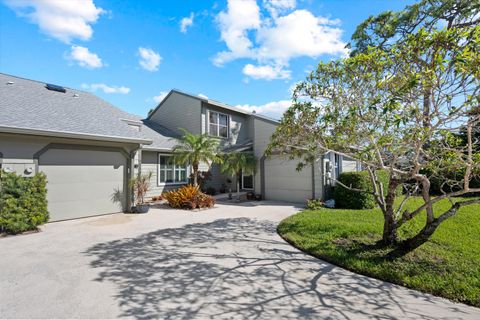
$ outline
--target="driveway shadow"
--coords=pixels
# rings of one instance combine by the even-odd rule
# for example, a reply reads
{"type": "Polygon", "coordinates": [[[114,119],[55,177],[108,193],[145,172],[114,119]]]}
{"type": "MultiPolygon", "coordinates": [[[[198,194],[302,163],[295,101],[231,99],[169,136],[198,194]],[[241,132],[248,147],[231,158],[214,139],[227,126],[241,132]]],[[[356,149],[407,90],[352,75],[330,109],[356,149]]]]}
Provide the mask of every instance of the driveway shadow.
{"type": "MultiPolygon", "coordinates": [[[[409,291],[395,289],[392,285],[364,277],[357,277],[348,272],[301,253],[277,237],[275,223],[245,218],[233,218],[204,223],[191,224],[180,228],[163,229],[136,237],[101,243],[90,248],[84,253],[92,258],[91,266],[99,271],[97,281],[110,281],[116,285],[118,292],[115,297],[123,311],[121,317],[173,319],[211,318],[244,319],[351,319],[366,318],[373,319],[403,317],[430,318],[429,313],[423,314],[423,304],[430,305],[429,296],[409,291]],[[416,299],[415,309],[410,309],[401,302],[405,298],[416,299]],[[405,292],[409,292],[407,297],[402,296],[405,292]]],[[[432,313],[431,318],[439,319],[446,315],[432,313]]]]}

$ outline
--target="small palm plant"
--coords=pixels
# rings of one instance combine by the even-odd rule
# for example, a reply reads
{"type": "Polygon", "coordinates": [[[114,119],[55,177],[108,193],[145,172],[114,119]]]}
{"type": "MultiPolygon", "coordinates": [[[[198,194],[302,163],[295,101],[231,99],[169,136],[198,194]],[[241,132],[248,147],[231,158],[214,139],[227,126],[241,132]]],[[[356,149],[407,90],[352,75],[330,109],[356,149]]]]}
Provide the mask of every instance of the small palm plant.
{"type": "Polygon", "coordinates": [[[133,193],[135,200],[135,210],[139,213],[144,213],[148,211],[148,205],[145,205],[145,197],[150,188],[150,180],[153,172],[150,172],[146,174],[138,174],[134,179],[130,180],[129,185],[133,193]]]}
{"type": "Polygon", "coordinates": [[[177,145],[173,149],[174,158],[176,163],[182,165],[190,165],[193,173],[193,185],[198,187],[198,175],[199,163],[204,162],[210,164],[213,162],[221,163],[221,159],[218,155],[218,141],[205,134],[197,135],[191,133],[186,130],[182,129],[184,135],[180,138],[177,139],[177,145]]]}
{"type": "Polygon", "coordinates": [[[244,152],[231,152],[223,155],[223,159],[221,168],[221,172],[230,176],[235,176],[237,181],[237,200],[240,200],[240,180],[242,172],[247,175],[253,174],[255,170],[256,166],[256,160],[253,154],[244,152]]]}

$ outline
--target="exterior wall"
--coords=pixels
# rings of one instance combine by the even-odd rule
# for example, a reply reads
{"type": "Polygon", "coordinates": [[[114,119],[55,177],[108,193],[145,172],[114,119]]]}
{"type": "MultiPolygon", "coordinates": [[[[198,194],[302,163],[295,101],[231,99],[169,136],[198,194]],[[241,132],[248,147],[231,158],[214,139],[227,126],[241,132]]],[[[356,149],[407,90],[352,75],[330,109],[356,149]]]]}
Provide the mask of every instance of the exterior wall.
{"type": "Polygon", "coordinates": [[[175,92],[171,94],[151,117],[150,120],[155,122],[177,133],[181,133],[180,128],[182,128],[196,134],[202,133],[201,122],[201,101],[197,99],[175,92]]]}
{"type": "Polygon", "coordinates": [[[235,112],[212,105],[204,103],[202,105],[201,119],[201,123],[202,133],[208,133],[208,112],[209,110],[226,114],[230,116],[230,125],[229,123],[230,130],[228,139],[221,139],[221,145],[233,145],[237,143],[240,143],[250,138],[254,137],[250,135],[251,131],[249,128],[248,116],[240,113],[235,112]]]}
{"type": "Polygon", "coordinates": [[[257,169],[255,173],[254,182],[254,192],[260,194],[261,192],[261,163],[260,159],[261,159],[270,141],[271,136],[275,131],[277,126],[275,123],[265,120],[252,117],[253,130],[254,134],[253,145],[254,155],[257,160],[257,169]]]}

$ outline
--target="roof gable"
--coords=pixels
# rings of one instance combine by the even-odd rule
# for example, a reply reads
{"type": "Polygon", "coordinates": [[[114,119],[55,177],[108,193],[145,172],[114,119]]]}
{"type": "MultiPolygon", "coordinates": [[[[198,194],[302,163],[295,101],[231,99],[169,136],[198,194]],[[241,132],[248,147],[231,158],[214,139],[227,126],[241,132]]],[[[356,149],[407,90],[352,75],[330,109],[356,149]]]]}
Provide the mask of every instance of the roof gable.
{"type": "Polygon", "coordinates": [[[149,113],[147,120],[151,119],[151,118],[164,103],[168,100],[171,95],[176,94],[186,96],[190,98],[196,99],[202,102],[227,110],[246,115],[253,116],[257,118],[275,123],[280,123],[276,120],[262,115],[260,115],[243,110],[215,100],[205,98],[195,95],[181,91],[177,89],[172,89],[163,99],[152,112],[149,113]]]}

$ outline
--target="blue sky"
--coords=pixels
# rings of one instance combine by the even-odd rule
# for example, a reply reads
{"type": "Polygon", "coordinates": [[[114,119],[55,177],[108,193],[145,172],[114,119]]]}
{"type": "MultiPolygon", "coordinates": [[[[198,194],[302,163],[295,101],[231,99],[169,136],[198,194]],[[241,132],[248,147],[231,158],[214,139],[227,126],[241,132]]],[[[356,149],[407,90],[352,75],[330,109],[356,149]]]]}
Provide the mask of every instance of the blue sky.
{"type": "Polygon", "coordinates": [[[278,118],[289,103],[291,87],[297,82],[303,80],[319,61],[333,59],[346,54],[344,47],[357,25],[369,16],[387,10],[400,10],[413,1],[351,0],[310,1],[306,0],[158,1],[67,0],[0,0],[0,72],[93,92],[113,104],[129,112],[143,116],[171,89],[175,88],[278,118]]]}

